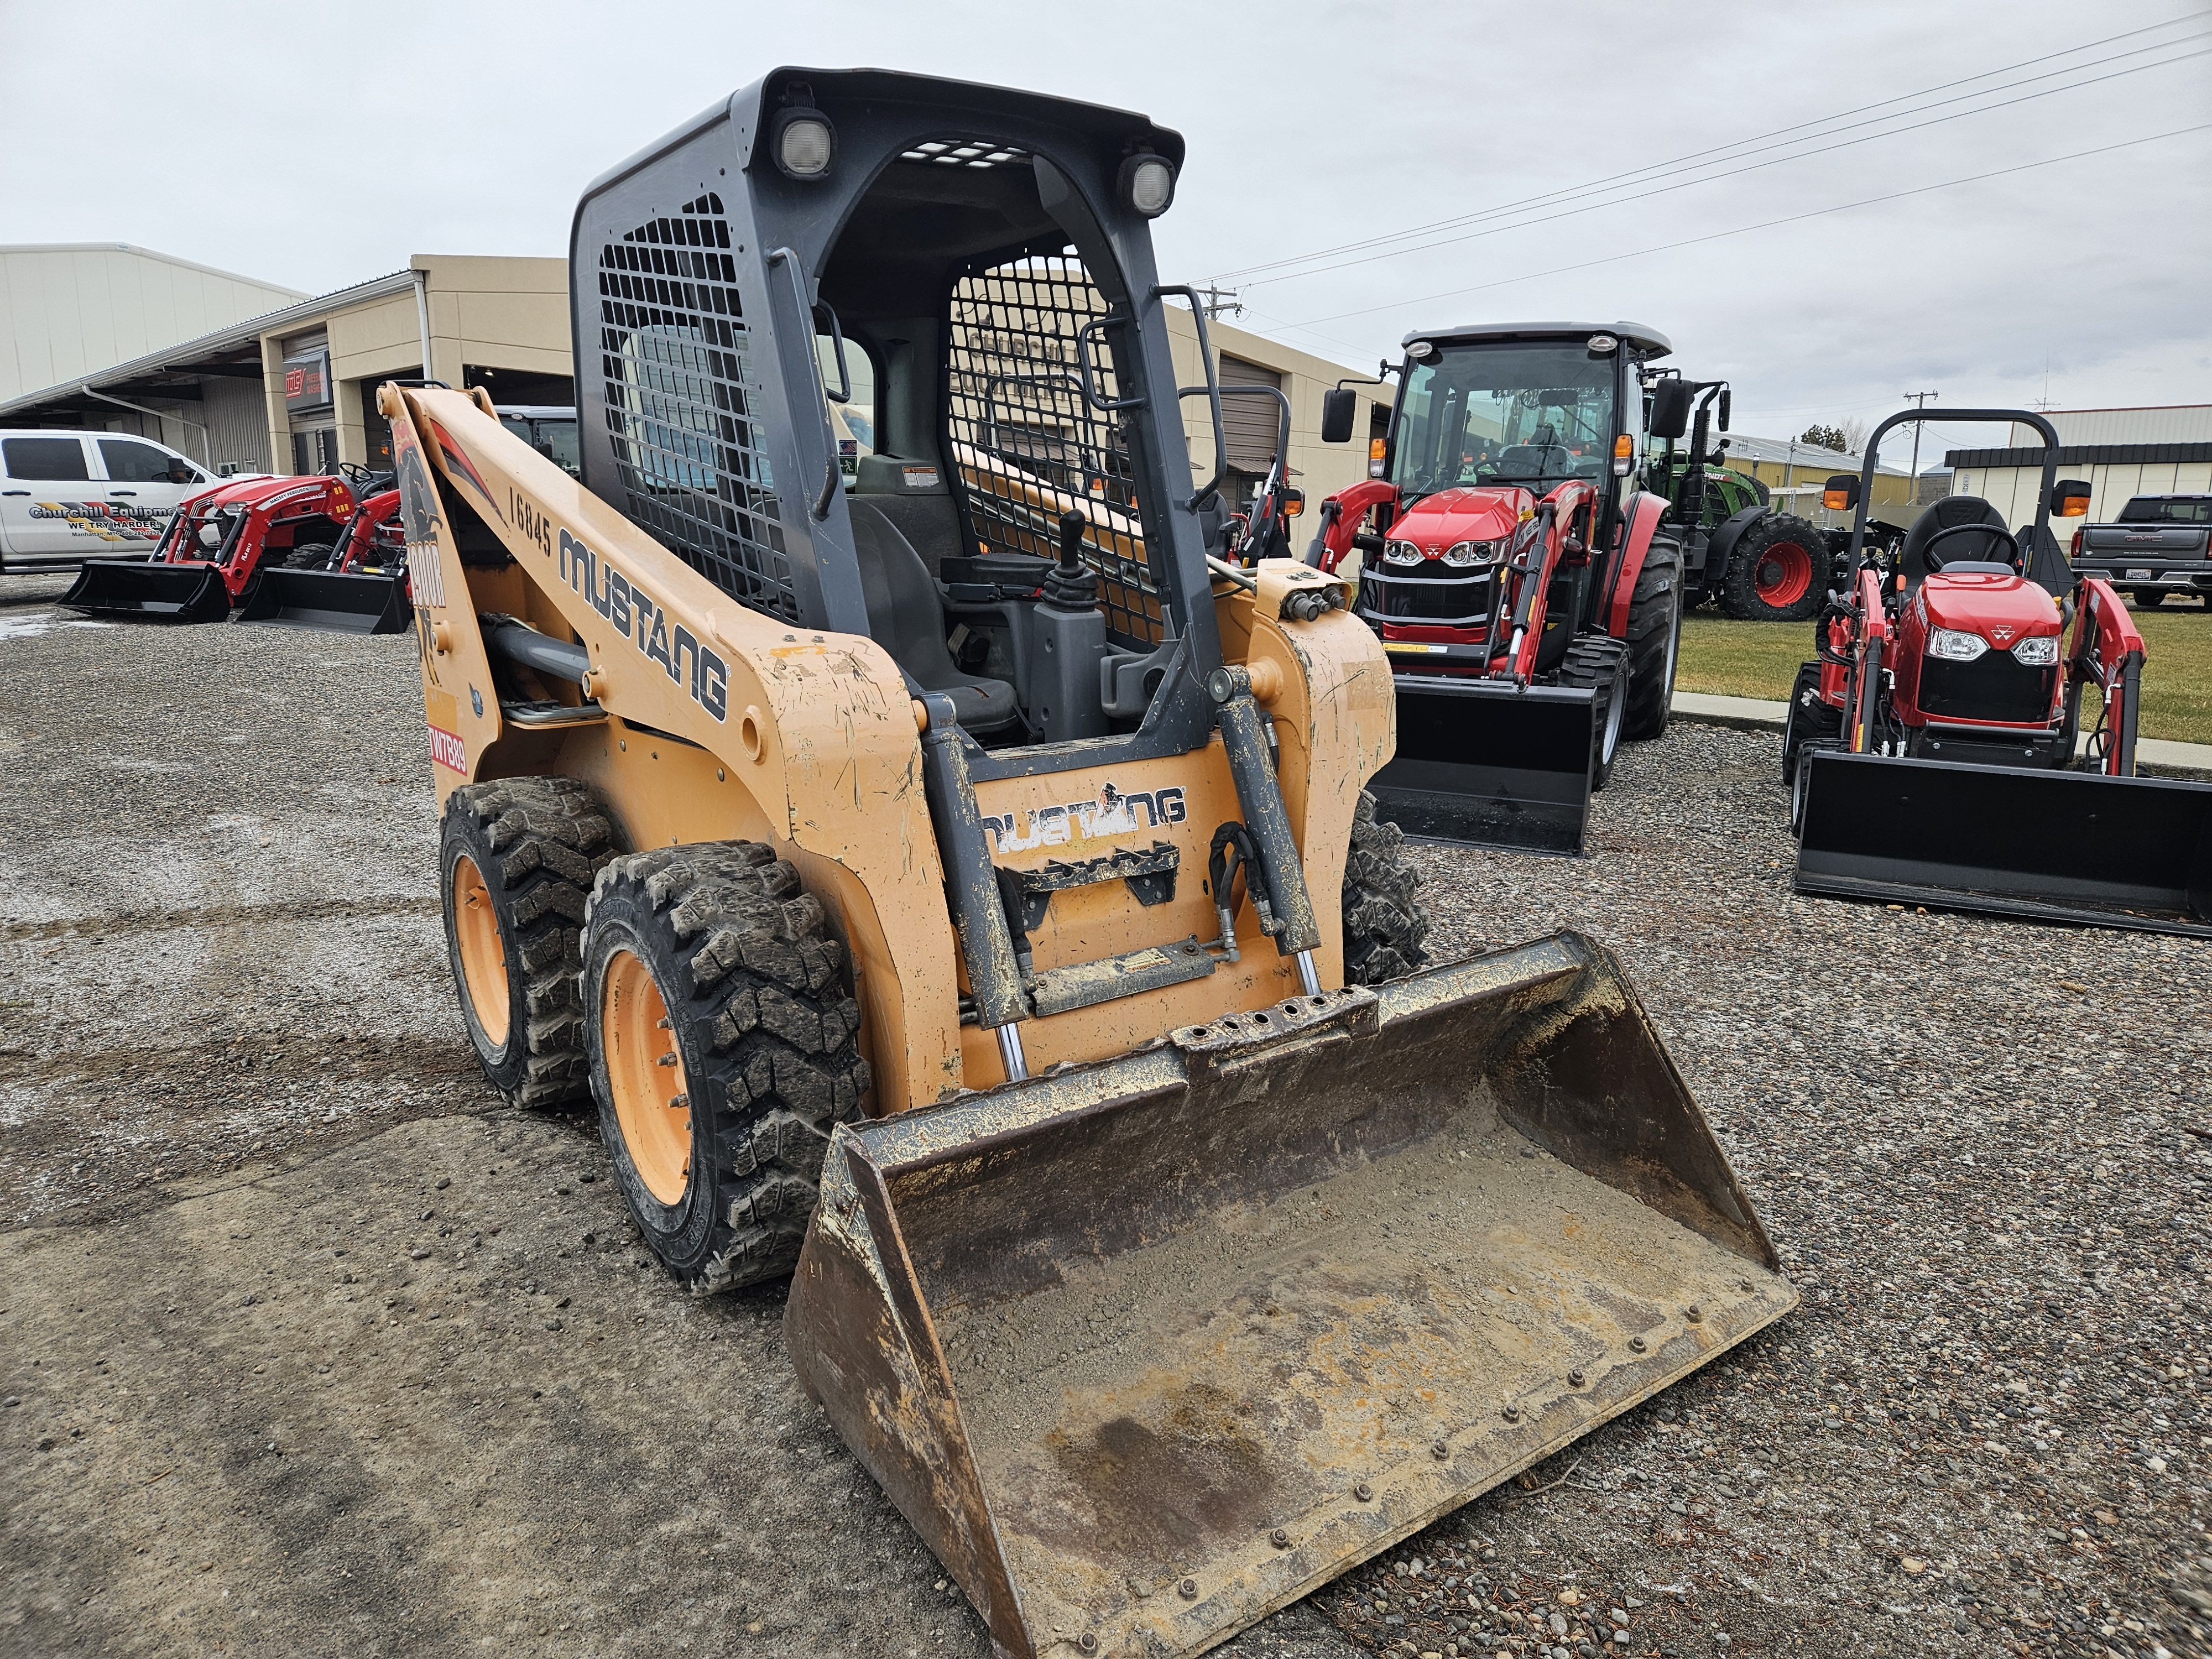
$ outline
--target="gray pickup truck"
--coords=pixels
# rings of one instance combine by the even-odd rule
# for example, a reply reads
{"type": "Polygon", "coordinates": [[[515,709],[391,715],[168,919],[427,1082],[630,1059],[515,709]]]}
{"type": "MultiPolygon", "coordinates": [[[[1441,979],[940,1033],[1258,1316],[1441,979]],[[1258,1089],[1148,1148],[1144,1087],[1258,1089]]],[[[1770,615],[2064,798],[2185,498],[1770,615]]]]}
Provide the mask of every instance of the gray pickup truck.
{"type": "Polygon", "coordinates": [[[2157,606],[2168,594],[2198,595],[2212,606],[2212,495],[2137,495],[2130,500],[2115,523],[2083,526],[2073,538],[2072,564],[2078,574],[2100,576],[2129,592],[2139,606],[2157,606]]]}

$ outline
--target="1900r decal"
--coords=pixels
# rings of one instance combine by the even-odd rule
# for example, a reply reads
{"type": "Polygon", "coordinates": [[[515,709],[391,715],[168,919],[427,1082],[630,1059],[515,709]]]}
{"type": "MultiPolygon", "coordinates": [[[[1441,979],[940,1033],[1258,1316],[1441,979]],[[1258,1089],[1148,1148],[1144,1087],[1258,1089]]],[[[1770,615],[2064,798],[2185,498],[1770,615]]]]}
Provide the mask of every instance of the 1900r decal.
{"type": "Polygon", "coordinates": [[[1156,791],[1125,793],[1108,781],[1096,798],[1000,815],[984,815],[981,823],[997,851],[1004,853],[1108,838],[1182,822],[1188,817],[1184,789],[1170,786],[1156,791]]]}

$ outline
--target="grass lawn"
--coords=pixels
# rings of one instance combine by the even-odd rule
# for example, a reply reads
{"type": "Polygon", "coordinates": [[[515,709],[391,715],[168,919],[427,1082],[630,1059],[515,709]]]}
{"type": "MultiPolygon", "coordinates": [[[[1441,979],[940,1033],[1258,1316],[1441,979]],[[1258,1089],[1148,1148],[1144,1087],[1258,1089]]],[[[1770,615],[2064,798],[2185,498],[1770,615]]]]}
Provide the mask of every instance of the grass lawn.
{"type": "MultiPolygon", "coordinates": [[[[2212,744],[2212,611],[2202,605],[2176,604],[2156,610],[2133,611],[2147,647],[2140,735],[2163,739],[2212,744]]],[[[1787,697],[1799,665],[1813,657],[1810,623],[1774,623],[1731,621],[1702,611],[1686,617],[1677,684],[1684,690],[1778,701],[1787,697]]],[[[2097,700],[2093,693],[2084,704],[2084,726],[2094,724],[2097,700]]]]}

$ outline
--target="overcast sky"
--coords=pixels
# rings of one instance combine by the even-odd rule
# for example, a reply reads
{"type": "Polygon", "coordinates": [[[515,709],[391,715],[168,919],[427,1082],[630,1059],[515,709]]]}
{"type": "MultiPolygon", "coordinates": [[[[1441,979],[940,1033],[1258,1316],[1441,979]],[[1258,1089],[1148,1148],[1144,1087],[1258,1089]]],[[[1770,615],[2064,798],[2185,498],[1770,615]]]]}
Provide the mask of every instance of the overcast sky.
{"type": "Polygon", "coordinates": [[[0,200],[0,243],[124,240],[318,293],[401,267],[411,252],[562,254],[576,196],[594,174],[777,64],[867,64],[1024,86],[1142,111],[1189,140],[1176,204],[1156,228],[1164,274],[1198,281],[1455,219],[1452,229],[1241,278],[1248,326],[1368,370],[1409,328],[1521,318],[1633,318],[1670,335],[1686,373],[1733,379],[1738,430],[1789,437],[1816,420],[1879,419],[1907,391],[1937,389],[1942,403],[2088,407],[2212,401],[2212,8],[2167,3],[1867,0],[1830,5],[1134,3],[77,3],[0,0],[0,144],[12,159],[0,200]],[[1723,156],[1684,172],[1662,166],[1720,148],[1723,156]],[[1573,191],[1650,168],[1596,197],[1573,191]]]}

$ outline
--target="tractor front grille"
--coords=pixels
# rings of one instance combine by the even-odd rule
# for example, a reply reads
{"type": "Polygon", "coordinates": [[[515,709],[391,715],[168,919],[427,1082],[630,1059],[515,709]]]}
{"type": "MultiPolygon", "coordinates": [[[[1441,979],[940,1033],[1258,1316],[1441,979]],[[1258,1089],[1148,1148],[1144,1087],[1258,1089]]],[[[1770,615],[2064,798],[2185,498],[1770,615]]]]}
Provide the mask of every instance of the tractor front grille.
{"type": "Polygon", "coordinates": [[[599,258],[600,335],[606,418],[628,515],[723,591],[752,609],[793,622],[803,621],[788,561],[777,496],[753,409],[759,388],[750,363],[750,338],[742,314],[729,230],[720,197],[708,193],[605,244],[599,258]]]}
{"type": "Polygon", "coordinates": [[[1374,560],[1363,564],[1359,579],[1360,608],[1377,620],[1478,628],[1486,623],[1494,601],[1493,571],[1470,572],[1432,563],[1406,571],[1392,569],[1374,560]]]}
{"type": "Polygon", "coordinates": [[[1991,649],[1971,663],[1930,657],[1923,659],[1920,675],[1918,701],[1923,714],[1952,720],[2038,725],[2049,720],[2058,667],[2031,667],[2020,664],[2008,651],[1991,649]]]}
{"type": "MultiPolygon", "coordinates": [[[[1130,458],[1117,424],[1083,397],[1079,335],[1085,326],[1109,314],[1106,301],[1073,250],[1060,255],[1028,257],[962,274],[952,288],[944,404],[947,459],[975,532],[988,551],[1056,557],[1059,520],[1072,508],[1091,520],[1082,556],[1101,577],[1099,597],[1110,639],[1121,647],[1147,648],[1162,639],[1161,582],[1150,555],[1130,458]]],[[[1091,339],[1094,386],[1108,400],[1121,395],[1103,329],[1091,339]]],[[[988,166],[996,151],[957,164],[988,166]]]]}

